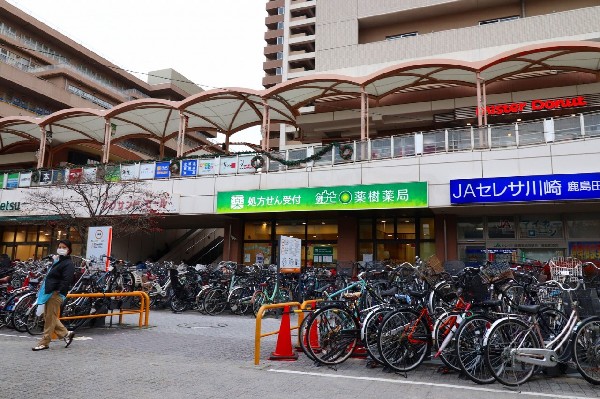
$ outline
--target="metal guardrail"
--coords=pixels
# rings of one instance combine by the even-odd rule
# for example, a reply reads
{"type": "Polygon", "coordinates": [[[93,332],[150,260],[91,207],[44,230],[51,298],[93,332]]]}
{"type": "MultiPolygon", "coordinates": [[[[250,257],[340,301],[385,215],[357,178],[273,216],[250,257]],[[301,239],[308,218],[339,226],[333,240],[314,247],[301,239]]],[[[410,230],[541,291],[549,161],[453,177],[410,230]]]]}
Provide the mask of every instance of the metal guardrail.
{"type": "Polygon", "coordinates": [[[134,292],[104,293],[71,293],[67,294],[67,298],[78,298],[85,297],[89,298],[124,297],[129,297],[136,296],[140,298],[140,308],[137,310],[129,309],[131,310],[120,310],[120,312],[94,314],[75,316],[60,317],[59,313],[59,320],[67,320],[93,318],[119,316],[119,324],[123,323],[122,322],[123,315],[132,314],[139,314],[139,328],[146,327],[149,325],[150,299],[147,293],[140,291],[132,291],[134,292]]]}
{"type": "Polygon", "coordinates": [[[320,298],[315,300],[308,300],[303,302],[302,304],[298,302],[289,302],[273,304],[262,305],[256,315],[255,334],[255,340],[254,363],[255,365],[259,365],[260,361],[260,340],[265,337],[275,335],[280,333],[280,329],[262,334],[262,320],[265,310],[289,307],[294,307],[299,308],[293,312],[298,314],[298,320],[297,325],[293,326],[290,325],[290,331],[299,329],[304,317],[304,313],[318,302],[322,301],[320,298]]]}

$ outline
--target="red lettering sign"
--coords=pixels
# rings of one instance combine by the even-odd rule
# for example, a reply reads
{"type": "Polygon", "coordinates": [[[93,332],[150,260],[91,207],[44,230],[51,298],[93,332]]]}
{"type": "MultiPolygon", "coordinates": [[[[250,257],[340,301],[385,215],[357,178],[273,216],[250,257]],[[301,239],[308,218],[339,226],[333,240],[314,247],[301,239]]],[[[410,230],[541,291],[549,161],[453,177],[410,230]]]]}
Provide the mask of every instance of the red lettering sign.
{"type": "Polygon", "coordinates": [[[516,113],[520,113],[527,109],[533,111],[550,110],[564,108],[582,107],[588,105],[583,96],[578,96],[572,98],[550,99],[540,99],[532,100],[531,103],[525,102],[520,102],[501,104],[490,105],[476,109],[476,115],[482,114],[493,115],[499,115],[516,113]]]}

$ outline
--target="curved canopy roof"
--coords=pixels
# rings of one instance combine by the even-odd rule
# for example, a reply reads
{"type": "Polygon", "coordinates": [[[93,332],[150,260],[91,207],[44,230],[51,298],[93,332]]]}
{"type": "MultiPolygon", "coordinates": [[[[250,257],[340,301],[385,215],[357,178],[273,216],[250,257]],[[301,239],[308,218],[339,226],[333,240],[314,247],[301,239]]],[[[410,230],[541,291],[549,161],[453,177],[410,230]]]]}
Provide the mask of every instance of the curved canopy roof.
{"type": "Polygon", "coordinates": [[[380,99],[395,93],[458,86],[472,87],[476,85],[477,75],[489,85],[505,80],[531,76],[537,76],[556,71],[573,71],[599,74],[600,70],[600,43],[590,42],[556,42],[518,48],[479,62],[470,62],[446,59],[424,60],[413,61],[386,68],[364,77],[325,74],[308,76],[284,82],[269,89],[260,91],[241,88],[217,89],[196,94],[178,102],[158,99],[147,99],[135,100],[121,104],[109,110],[81,109],[76,108],[60,111],[43,118],[19,117],[8,117],[0,119],[0,153],[21,142],[39,142],[42,127],[51,132],[53,139],[60,143],[74,141],[103,142],[105,125],[108,121],[115,126],[112,140],[116,141],[132,137],[148,137],[164,142],[176,136],[179,129],[180,115],[188,117],[188,130],[216,130],[229,135],[252,126],[262,125],[267,104],[270,122],[295,124],[300,108],[316,101],[333,101],[359,97],[363,92],[372,98],[380,99]]]}

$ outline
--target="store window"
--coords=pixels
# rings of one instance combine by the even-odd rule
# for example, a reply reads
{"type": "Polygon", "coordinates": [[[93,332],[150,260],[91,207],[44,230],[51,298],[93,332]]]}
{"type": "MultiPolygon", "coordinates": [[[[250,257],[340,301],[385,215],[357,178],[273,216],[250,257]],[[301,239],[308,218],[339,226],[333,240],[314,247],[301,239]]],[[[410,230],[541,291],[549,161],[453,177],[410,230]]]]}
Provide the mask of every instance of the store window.
{"type": "Polygon", "coordinates": [[[246,265],[258,264],[261,265],[266,265],[276,262],[273,258],[273,250],[271,243],[244,243],[243,263],[246,265]]]}
{"type": "Polygon", "coordinates": [[[581,238],[586,239],[593,239],[598,240],[598,234],[600,231],[600,215],[587,215],[583,216],[579,216],[569,217],[569,220],[566,221],[567,225],[568,237],[572,239],[577,239],[581,238]]]}
{"type": "Polygon", "coordinates": [[[555,238],[563,238],[563,223],[555,217],[551,217],[542,215],[532,215],[530,216],[521,216],[519,223],[519,234],[520,238],[538,238],[542,239],[555,238]]]}
{"type": "Polygon", "coordinates": [[[415,239],[416,235],[415,228],[416,227],[414,218],[407,218],[403,217],[398,219],[396,223],[397,239],[415,239]]]}
{"type": "Polygon", "coordinates": [[[337,240],[338,236],[338,226],[336,221],[332,220],[309,220],[307,226],[307,238],[309,241],[314,240],[337,240]]]}
{"type": "Polygon", "coordinates": [[[431,239],[431,240],[435,239],[435,235],[434,218],[422,218],[420,224],[421,222],[420,231],[420,238],[423,239],[431,239]]]}
{"type": "Polygon", "coordinates": [[[484,225],[483,218],[471,218],[467,219],[460,219],[457,223],[458,235],[458,239],[470,240],[474,240],[483,239],[484,233],[483,235],[484,225]]]}
{"type": "Polygon", "coordinates": [[[334,267],[337,261],[337,244],[308,244],[307,247],[307,258],[306,265],[310,267],[334,267]]]}
{"type": "Polygon", "coordinates": [[[379,239],[390,239],[390,240],[394,239],[394,230],[395,226],[394,219],[385,218],[387,219],[376,219],[376,238],[379,239]]]}
{"type": "Polygon", "coordinates": [[[246,240],[270,240],[272,232],[272,223],[268,221],[253,221],[245,223],[245,229],[244,236],[246,240]]]}
{"type": "Polygon", "coordinates": [[[516,225],[514,217],[489,217],[487,220],[488,237],[497,239],[506,238],[510,238],[514,239],[516,236],[516,225]]]}
{"type": "Polygon", "coordinates": [[[292,220],[288,221],[282,220],[276,223],[276,237],[282,235],[298,238],[305,240],[306,238],[306,222],[299,220],[292,220]]]}
{"type": "Polygon", "coordinates": [[[359,222],[359,239],[372,239],[373,237],[373,228],[372,219],[360,219],[359,222]]]}

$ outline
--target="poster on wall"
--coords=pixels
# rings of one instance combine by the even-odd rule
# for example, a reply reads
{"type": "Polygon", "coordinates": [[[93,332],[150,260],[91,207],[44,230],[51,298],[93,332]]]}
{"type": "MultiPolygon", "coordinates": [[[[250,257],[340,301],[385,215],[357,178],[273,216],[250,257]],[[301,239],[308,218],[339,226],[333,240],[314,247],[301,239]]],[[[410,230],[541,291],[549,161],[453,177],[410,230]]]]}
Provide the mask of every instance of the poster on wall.
{"type": "Polygon", "coordinates": [[[70,184],[74,184],[81,183],[83,178],[83,168],[72,168],[74,169],[69,169],[68,174],[68,183],[70,184]]]}
{"type": "Polygon", "coordinates": [[[112,235],[112,226],[92,226],[88,228],[88,237],[86,251],[86,258],[92,262],[92,267],[98,269],[108,271],[109,263],[108,257],[111,255],[112,235]]]}
{"type": "Polygon", "coordinates": [[[136,163],[136,164],[121,165],[121,180],[133,180],[138,178],[140,165],[136,163]]]}
{"type": "Polygon", "coordinates": [[[157,179],[169,178],[170,176],[170,168],[169,170],[170,163],[169,161],[166,161],[162,162],[156,162],[155,165],[155,173],[154,177],[157,179]]]}
{"type": "Polygon", "coordinates": [[[569,242],[569,252],[571,256],[583,261],[600,261],[600,242],[569,242]]]}
{"type": "Polygon", "coordinates": [[[287,236],[279,236],[278,265],[281,272],[300,272],[301,264],[301,256],[302,246],[301,239],[287,236]]]}
{"type": "Polygon", "coordinates": [[[19,187],[30,187],[31,185],[31,180],[32,172],[21,172],[20,174],[19,183],[19,187]]]}
{"type": "Polygon", "coordinates": [[[235,174],[237,170],[237,157],[224,157],[220,159],[220,174],[235,174]]]}
{"type": "Polygon", "coordinates": [[[194,159],[190,159],[186,160],[182,160],[181,163],[181,176],[189,177],[192,176],[196,176],[198,167],[198,160],[194,159]]]}
{"type": "Polygon", "coordinates": [[[139,179],[145,180],[154,178],[155,170],[155,164],[153,163],[142,163],[141,165],[140,163],[139,175],[139,179]]]}
{"type": "Polygon", "coordinates": [[[256,169],[251,165],[251,161],[254,157],[254,155],[240,155],[238,161],[239,164],[237,169],[238,173],[255,173],[256,169]]]}
{"type": "Polygon", "coordinates": [[[39,185],[42,186],[50,185],[52,182],[52,171],[48,170],[41,170],[40,172],[39,181],[39,185]]]}
{"type": "Polygon", "coordinates": [[[216,159],[201,159],[203,160],[198,160],[198,165],[197,174],[200,175],[214,175],[216,172],[216,168],[217,164],[215,160],[216,159]]]}
{"type": "Polygon", "coordinates": [[[9,189],[18,188],[19,184],[19,173],[17,172],[15,173],[10,173],[7,175],[6,188],[9,189]]]}
{"type": "Polygon", "coordinates": [[[85,167],[87,168],[83,168],[83,181],[88,182],[95,182],[97,179],[97,168],[95,167],[85,167]]]}

